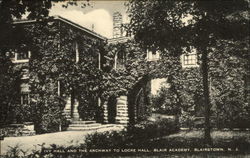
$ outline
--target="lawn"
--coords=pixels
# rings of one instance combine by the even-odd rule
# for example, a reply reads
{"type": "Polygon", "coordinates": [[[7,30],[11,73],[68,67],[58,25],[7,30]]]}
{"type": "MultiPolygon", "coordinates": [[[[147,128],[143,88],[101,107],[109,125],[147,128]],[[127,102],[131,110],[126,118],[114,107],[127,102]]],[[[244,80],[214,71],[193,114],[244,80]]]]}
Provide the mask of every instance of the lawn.
{"type": "Polygon", "coordinates": [[[250,131],[223,131],[215,130],[211,132],[212,141],[212,145],[207,145],[204,141],[203,136],[204,138],[204,132],[202,131],[196,130],[193,130],[189,131],[181,131],[175,134],[174,134],[160,138],[156,140],[152,140],[152,143],[158,147],[164,146],[165,147],[169,147],[184,148],[182,147],[189,148],[198,148],[213,147],[224,148],[228,147],[245,151],[250,151],[250,131]]]}

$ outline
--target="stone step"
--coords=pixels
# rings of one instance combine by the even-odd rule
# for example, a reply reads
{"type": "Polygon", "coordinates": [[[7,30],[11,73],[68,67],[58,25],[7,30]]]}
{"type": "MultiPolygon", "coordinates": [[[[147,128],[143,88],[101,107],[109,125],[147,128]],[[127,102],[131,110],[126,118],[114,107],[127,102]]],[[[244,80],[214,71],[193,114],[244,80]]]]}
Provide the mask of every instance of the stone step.
{"type": "Polygon", "coordinates": [[[94,123],[92,124],[70,124],[69,127],[94,127],[102,125],[99,123],[94,123]]]}
{"type": "Polygon", "coordinates": [[[118,111],[117,114],[128,114],[128,111],[118,111]]]}
{"type": "Polygon", "coordinates": [[[128,117],[128,113],[120,113],[116,115],[116,116],[120,117],[118,116],[123,117],[128,117]]]}
{"type": "Polygon", "coordinates": [[[114,119],[119,120],[129,120],[129,118],[124,116],[118,116],[114,119]]]}
{"type": "Polygon", "coordinates": [[[117,108],[128,108],[128,106],[126,105],[117,105],[117,108]]]}
{"type": "Polygon", "coordinates": [[[82,131],[97,130],[107,128],[115,126],[111,124],[106,124],[108,125],[101,125],[93,127],[70,127],[66,130],[71,131],[82,131]]]}
{"type": "Polygon", "coordinates": [[[97,122],[95,121],[72,121],[71,125],[72,124],[92,124],[97,122]]]}
{"type": "Polygon", "coordinates": [[[128,111],[128,109],[126,108],[118,108],[117,111],[128,111]]]}
{"type": "Polygon", "coordinates": [[[116,123],[124,124],[128,124],[128,120],[116,120],[116,123]]]}

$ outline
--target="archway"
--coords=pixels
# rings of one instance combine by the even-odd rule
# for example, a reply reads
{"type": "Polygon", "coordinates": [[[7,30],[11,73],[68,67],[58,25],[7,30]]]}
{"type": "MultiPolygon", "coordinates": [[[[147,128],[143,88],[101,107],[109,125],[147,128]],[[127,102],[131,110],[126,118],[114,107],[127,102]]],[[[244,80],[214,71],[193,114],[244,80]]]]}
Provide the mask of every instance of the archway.
{"type": "Polygon", "coordinates": [[[151,90],[150,79],[148,76],[144,76],[140,81],[135,84],[133,88],[129,91],[128,96],[128,104],[129,120],[130,124],[135,124],[141,121],[145,120],[149,113],[150,107],[149,109],[150,101],[149,95],[151,90]]]}

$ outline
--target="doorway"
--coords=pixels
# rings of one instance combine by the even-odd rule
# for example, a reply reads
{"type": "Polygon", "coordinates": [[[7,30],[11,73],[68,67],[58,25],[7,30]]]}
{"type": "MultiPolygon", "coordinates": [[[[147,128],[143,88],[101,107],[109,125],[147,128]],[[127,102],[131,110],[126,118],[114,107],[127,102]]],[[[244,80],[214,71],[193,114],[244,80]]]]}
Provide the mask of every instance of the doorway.
{"type": "Polygon", "coordinates": [[[115,123],[115,119],[117,111],[117,101],[116,97],[112,96],[114,97],[110,97],[108,100],[108,105],[107,103],[108,109],[108,123],[115,123]]]}

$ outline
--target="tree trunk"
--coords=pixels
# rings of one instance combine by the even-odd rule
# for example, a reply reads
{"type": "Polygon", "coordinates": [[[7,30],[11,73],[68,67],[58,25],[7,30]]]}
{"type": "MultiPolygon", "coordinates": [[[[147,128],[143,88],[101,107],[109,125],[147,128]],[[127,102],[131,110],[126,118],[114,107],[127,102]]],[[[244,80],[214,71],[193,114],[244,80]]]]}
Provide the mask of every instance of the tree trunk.
{"type": "Polygon", "coordinates": [[[176,103],[177,108],[175,116],[175,120],[174,120],[175,122],[175,126],[176,124],[179,128],[180,126],[180,118],[181,112],[182,102],[181,97],[177,90],[176,85],[176,83],[174,83],[173,78],[174,77],[170,76],[168,78],[168,82],[170,83],[172,91],[174,92],[175,95],[176,93],[176,101],[177,105],[176,103]]]}
{"type": "Polygon", "coordinates": [[[204,104],[205,108],[205,120],[204,133],[204,137],[205,143],[210,144],[212,143],[210,132],[211,132],[210,119],[210,104],[209,91],[208,74],[208,54],[207,50],[203,50],[202,53],[202,58],[201,56],[202,62],[202,68],[201,66],[202,71],[203,87],[204,104]]]}

